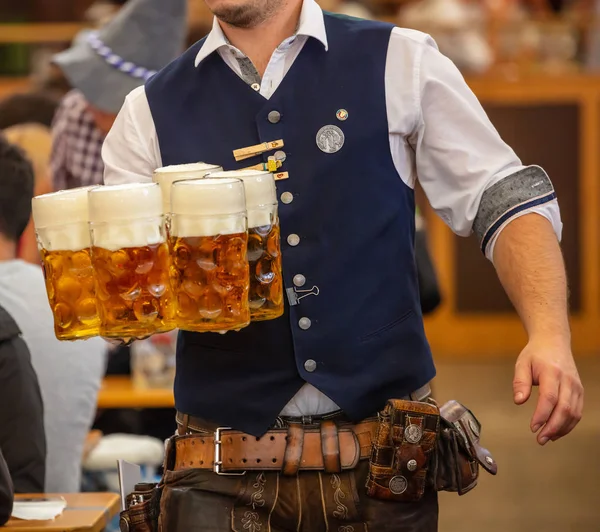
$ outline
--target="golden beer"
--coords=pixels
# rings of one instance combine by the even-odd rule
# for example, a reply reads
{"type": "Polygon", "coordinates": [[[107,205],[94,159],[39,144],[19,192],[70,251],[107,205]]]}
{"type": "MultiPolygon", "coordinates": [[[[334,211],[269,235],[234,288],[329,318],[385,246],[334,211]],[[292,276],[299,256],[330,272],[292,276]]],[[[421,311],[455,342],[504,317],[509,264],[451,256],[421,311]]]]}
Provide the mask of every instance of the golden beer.
{"type": "Polygon", "coordinates": [[[170,285],[169,275],[170,257],[167,243],[162,243],[140,247],[132,247],[113,250],[94,246],[92,250],[94,267],[96,278],[96,292],[102,319],[101,336],[116,338],[146,337],[156,333],[165,332],[174,329],[175,304],[170,285]]]}
{"type": "Polygon", "coordinates": [[[38,244],[42,260],[42,265],[48,298],[54,319],[55,336],[60,340],[70,340],[85,339],[99,335],[100,322],[97,306],[93,271],[90,252],[90,236],[88,226],[88,192],[91,186],[34,197],[32,204],[32,211],[38,244]]]}
{"type": "Polygon", "coordinates": [[[249,269],[247,255],[248,239],[244,187],[241,181],[232,179],[206,179],[175,182],[171,192],[172,205],[170,247],[173,259],[172,272],[172,281],[177,300],[177,325],[180,329],[197,332],[234,330],[247,326],[250,322],[250,313],[248,297],[249,287],[249,269]]]}
{"type": "Polygon", "coordinates": [[[216,331],[237,329],[247,325],[249,320],[248,293],[248,264],[246,256],[248,237],[246,233],[238,233],[217,236],[178,238],[171,237],[171,247],[173,255],[173,283],[177,297],[177,324],[180,329],[195,331],[216,331]]]}
{"type": "Polygon", "coordinates": [[[101,336],[114,339],[145,338],[154,334],[170,331],[175,328],[175,301],[169,276],[171,262],[162,210],[162,197],[159,184],[135,184],[98,187],[89,192],[90,222],[92,241],[92,260],[95,276],[101,336]]]}
{"type": "Polygon", "coordinates": [[[250,279],[249,302],[252,321],[263,321],[277,318],[283,315],[284,309],[282,270],[279,221],[277,214],[277,201],[275,181],[272,174],[264,171],[249,170],[210,173],[208,177],[231,178],[240,178],[245,185],[246,205],[248,216],[248,257],[250,272],[250,279]]]}
{"type": "Polygon", "coordinates": [[[258,321],[274,319],[283,315],[284,309],[279,224],[277,219],[274,224],[251,228],[249,229],[248,248],[248,256],[250,271],[250,282],[249,301],[252,321],[258,321]]]}
{"type": "Polygon", "coordinates": [[[209,172],[222,171],[221,167],[217,165],[200,162],[189,164],[173,165],[160,168],[155,171],[153,175],[153,181],[160,185],[163,199],[163,211],[166,216],[171,212],[171,188],[174,182],[181,180],[201,179],[205,177],[209,172]]]}

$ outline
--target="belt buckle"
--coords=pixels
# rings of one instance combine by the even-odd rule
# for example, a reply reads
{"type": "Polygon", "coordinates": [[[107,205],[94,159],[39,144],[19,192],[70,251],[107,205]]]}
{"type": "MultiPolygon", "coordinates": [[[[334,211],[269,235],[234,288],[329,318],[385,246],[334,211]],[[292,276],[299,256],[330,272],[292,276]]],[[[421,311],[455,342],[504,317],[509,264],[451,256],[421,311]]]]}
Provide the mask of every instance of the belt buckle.
{"type": "Polygon", "coordinates": [[[240,472],[226,472],[222,471],[221,447],[222,445],[221,437],[223,432],[229,430],[233,429],[230,427],[218,427],[214,433],[214,461],[213,470],[217,475],[226,476],[242,476],[246,474],[246,471],[240,472]]]}

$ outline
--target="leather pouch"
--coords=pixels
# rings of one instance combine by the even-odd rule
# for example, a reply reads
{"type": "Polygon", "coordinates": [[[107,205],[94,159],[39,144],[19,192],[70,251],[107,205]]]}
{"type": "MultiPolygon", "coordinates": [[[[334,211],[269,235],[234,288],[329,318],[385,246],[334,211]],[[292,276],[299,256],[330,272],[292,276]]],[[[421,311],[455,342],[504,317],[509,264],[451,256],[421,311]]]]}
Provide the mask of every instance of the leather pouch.
{"type": "Polygon", "coordinates": [[[480,465],[493,476],[497,473],[497,465],[489,451],[480,445],[481,425],[470,410],[455,400],[446,403],[440,409],[441,421],[440,430],[434,462],[433,480],[438,491],[449,491],[464,495],[477,485],[480,465]]]}
{"type": "Polygon", "coordinates": [[[158,521],[160,510],[160,500],[162,488],[155,484],[137,484],[133,492],[126,497],[126,510],[121,512],[119,525],[121,532],[157,532],[158,528],[158,521]]]}
{"type": "Polygon", "coordinates": [[[439,407],[431,403],[402,400],[390,400],[379,416],[379,425],[376,439],[373,444],[369,470],[366,486],[368,495],[377,499],[395,501],[417,501],[422,497],[427,484],[428,472],[435,452],[440,423],[439,407]]]}

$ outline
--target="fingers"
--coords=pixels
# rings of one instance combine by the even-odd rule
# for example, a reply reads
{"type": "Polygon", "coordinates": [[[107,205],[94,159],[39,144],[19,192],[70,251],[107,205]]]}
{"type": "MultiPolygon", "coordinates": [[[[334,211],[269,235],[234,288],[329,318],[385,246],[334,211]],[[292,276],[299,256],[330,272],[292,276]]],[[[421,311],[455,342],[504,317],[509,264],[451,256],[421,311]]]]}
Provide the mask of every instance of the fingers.
{"type": "Polygon", "coordinates": [[[530,396],[532,387],[532,372],[530,362],[521,362],[517,361],[515,368],[515,373],[513,381],[513,390],[514,400],[516,404],[522,404],[527,401],[530,396]]]}
{"type": "Polygon", "coordinates": [[[563,374],[556,380],[559,384],[559,390],[558,399],[552,412],[544,427],[538,435],[538,441],[542,446],[550,440],[554,441],[567,434],[575,427],[581,418],[583,405],[583,390],[578,378],[568,375],[563,374]]]}
{"type": "MultiPolygon", "coordinates": [[[[549,434],[545,434],[546,428],[540,433],[540,437],[548,436],[550,440],[555,441],[569,433],[574,429],[581,419],[583,410],[583,389],[577,379],[575,382],[567,382],[571,389],[571,398],[570,407],[566,409],[566,418],[558,430],[553,431],[554,421],[554,412],[547,425],[549,434]]],[[[559,398],[558,408],[554,410],[560,409],[561,400],[559,398]]],[[[560,419],[557,423],[560,423],[560,419]]]]}
{"type": "Polygon", "coordinates": [[[532,432],[537,432],[543,424],[545,424],[549,419],[558,401],[560,378],[559,370],[550,366],[543,369],[539,377],[539,396],[535,411],[532,417],[531,426],[532,432]]]}

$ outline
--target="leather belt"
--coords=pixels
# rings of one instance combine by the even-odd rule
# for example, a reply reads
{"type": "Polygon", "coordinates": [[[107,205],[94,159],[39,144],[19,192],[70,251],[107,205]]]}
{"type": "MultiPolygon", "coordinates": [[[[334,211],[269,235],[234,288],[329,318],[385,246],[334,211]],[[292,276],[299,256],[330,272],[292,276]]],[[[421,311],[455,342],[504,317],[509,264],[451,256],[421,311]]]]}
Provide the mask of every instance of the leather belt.
{"type": "Polygon", "coordinates": [[[238,431],[219,428],[212,434],[188,434],[174,438],[174,459],[173,470],[177,471],[190,468],[211,470],[219,474],[233,474],[241,472],[257,470],[277,470],[289,475],[294,475],[300,470],[321,470],[333,472],[355,468],[359,461],[370,457],[372,442],[375,438],[378,425],[377,418],[371,418],[355,425],[339,426],[332,420],[323,421],[320,426],[307,428],[299,424],[292,423],[287,429],[272,429],[259,438],[238,431]]]}
{"type": "MultiPolygon", "coordinates": [[[[300,419],[286,418],[286,428],[273,428],[259,438],[228,428],[220,427],[178,412],[177,417],[180,436],[174,438],[174,462],[172,466],[174,471],[192,468],[211,470],[218,474],[233,475],[255,470],[278,470],[287,475],[294,475],[300,470],[321,470],[332,473],[355,468],[359,461],[370,458],[372,443],[375,439],[379,420],[375,417],[356,424],[336,420],[334,414],[311,418],[314,424],[304,425],[300,419]],[[198,433],[186,433],[190,429],[198,433]]],[[[431,394],[430,385],[425,385],[405,398],[424,402],[431,394]]]]}

